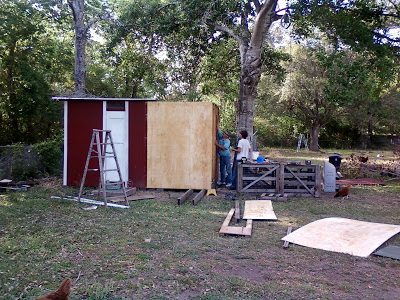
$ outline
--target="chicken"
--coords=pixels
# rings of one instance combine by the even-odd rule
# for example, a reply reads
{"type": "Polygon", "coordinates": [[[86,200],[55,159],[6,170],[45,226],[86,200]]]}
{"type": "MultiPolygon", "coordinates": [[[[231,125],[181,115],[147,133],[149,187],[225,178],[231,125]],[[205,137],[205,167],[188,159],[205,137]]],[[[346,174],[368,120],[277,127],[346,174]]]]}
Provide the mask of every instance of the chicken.
{"type": "Polygon", "coordinates": [[[68,297],[70,292],[71,284],[71,280],[69,279],[65,279],[57,290],[45,296],[39,298],[36,300],[68,300],[68,297]]]}
{"type": "Polygon", "coordinates": [[[349,197],[350,189],[352,186],[350,185],[346,185],[348,186],[343,186],[338,190],[334,196],[335,197],[342,197],[342,199],[347,198],[349,197]]]}
{"type": "Polygon", "coordinates": [[[359,156],[358,159],[360,162],[365,163],[368,161],[369,157],[367,156],[359,156]]]}

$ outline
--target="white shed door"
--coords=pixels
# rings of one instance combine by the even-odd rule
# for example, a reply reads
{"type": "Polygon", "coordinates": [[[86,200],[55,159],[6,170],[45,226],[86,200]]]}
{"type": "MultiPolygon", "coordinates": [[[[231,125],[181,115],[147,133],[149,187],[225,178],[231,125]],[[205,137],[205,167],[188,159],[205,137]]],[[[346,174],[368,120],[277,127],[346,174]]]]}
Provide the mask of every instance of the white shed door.
{"type": "MultiPolygon", "coordinates": [[[[105,129],[111,130],[111,134],[116,152],[117,157],[121,172],[123,181],[127,182],[128,176],[128,136],[127,115],[126,111],[110,111],[106,111],[105,125],[105,129]]],[[[111,181],[119,181],[118,172],[114,171],[106,172],[106,180],[111,181]]],[[[106,158],[105,163],[105,169],[117,169],[114,158],[106,158]]],[[[107,152],[112,152],[112,149],[110,145],[107,145],[107,152]]]]}

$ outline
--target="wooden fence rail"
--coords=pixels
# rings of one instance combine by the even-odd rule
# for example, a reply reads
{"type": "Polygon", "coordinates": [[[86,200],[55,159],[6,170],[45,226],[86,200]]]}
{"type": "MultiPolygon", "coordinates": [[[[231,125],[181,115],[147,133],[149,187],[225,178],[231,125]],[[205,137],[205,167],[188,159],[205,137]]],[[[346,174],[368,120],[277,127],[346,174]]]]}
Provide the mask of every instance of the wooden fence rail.
{"type": "Polygon", "coordinates": [[[282,163],[276,164],[269,164],[239,163],[238,166],[237,191],[243,193],[263,193],[286,194],[292,194],[311,195],[319,198],[321,190],[321,167],[318,165],[308,165],[286,164],[282,163]]]}

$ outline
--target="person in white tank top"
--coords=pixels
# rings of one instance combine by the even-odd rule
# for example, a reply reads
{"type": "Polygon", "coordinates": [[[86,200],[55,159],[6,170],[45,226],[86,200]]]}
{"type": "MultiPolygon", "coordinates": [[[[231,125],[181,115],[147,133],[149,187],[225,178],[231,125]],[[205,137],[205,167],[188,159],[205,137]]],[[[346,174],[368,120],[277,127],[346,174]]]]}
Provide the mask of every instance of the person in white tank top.
{"type": "Polygon", "coordinates": [[[249,159],[249,155],[251,147],[249,141],[247,140],[248,134],[246,130],[243,130],[238,133],[238,138],[240,139],[237,146],[238,147],[233,150],[236,152],[236,160],[234,163],[232,183],[232,185],[231,189],[235,189],[236,188],[237,174],[237,161],[241,161],[244,156],[247,159],[249,159]]]}

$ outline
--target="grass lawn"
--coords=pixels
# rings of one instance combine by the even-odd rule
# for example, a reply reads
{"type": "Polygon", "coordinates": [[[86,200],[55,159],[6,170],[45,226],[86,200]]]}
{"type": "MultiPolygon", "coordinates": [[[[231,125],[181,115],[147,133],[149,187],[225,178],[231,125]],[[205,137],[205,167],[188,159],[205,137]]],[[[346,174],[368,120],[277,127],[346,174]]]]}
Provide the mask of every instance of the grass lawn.
{"type": "MultiPolygon", "coordinates": [[[[296,228],[318,219],[328,217],[344,217],[367,221],[400,224],[400,184],[393,181],[387,187],[356,187],[348,200],[334,199],[331,194],[317,198],[294,198],[287,202],[274,202],[274,208],[279,220],[275,222],[254,222],[252,238],[220,236],[218,231],[233,202],[225,199],[222,191],[219,196],[204,198],[197,207],[187,203],[180,207],[176,206],[176,198],[183,193],[171,192],[153,192],[157,199],[132,202],[130,209],[99,208],[91,211],[82,210],[83,205],[72,202],[50,199],[51,195],[76,192],[55,187],[37,186],[29,192],[0,195],[0,299],[32,299],[57,288],[65,277],[73,280],[72,299],[322,299],[400,299],[400,261],[377,257],[361,258],[293,245],[287,250],[283,249],[281,240],[289,224],[296,228]]],[[[400,236],[390,239],[390,244],[400,245],[400,236]]]]}

